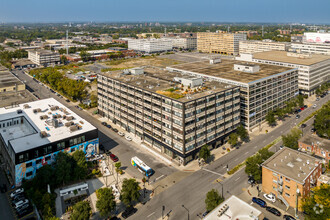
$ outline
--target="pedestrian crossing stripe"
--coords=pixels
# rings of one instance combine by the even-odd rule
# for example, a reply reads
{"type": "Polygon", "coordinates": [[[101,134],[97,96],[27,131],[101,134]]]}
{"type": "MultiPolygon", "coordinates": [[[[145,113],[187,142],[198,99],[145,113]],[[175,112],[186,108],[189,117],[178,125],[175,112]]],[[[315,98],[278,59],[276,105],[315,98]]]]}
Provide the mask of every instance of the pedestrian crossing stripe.
{"type": "Polygon", "coordinates": [[[215,180],[212,182],[215,184],[223,181],[221,178],[219,178],[215,180]]]}

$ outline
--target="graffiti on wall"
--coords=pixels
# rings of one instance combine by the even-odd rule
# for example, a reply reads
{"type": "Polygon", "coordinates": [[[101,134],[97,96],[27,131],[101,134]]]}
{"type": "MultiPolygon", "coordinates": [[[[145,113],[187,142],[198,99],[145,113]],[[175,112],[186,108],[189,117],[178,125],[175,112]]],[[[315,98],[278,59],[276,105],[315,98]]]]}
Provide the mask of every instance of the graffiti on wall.
{"type": "MultiPolygon", "coordinates": [[[[26,179],[30,179],[34,177],[35,177],[37,169],[38,169],[45,165],[53,163],[55,161],[56,155],[61,151],[58,151],[53,153],[42,156],[29,161],[23,162],[25,163],[17,164],[15,167],[15,182],[16,186],[20,186],[24,178],[26,179]]],[[[89,141],[60,150],[63,152],[71,153],[77,150],[81,150],[85,153],[86,157],[89,157],[97,153],[97,151],[99,143],[99,138],[89,141]]]]}

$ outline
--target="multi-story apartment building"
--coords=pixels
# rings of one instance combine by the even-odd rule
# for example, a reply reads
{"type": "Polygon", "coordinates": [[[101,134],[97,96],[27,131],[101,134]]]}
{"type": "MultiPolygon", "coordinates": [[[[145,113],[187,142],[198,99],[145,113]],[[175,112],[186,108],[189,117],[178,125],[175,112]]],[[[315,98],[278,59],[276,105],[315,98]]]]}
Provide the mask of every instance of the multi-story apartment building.
{"type": "Polygon", "coordinates": [[[30,179],[34,177],[38,169],[44,165],[52,163],[56,158],[57,152],[64,151],[70,153],[76,150],[83,150],[87,158],[98,151],[98,132],[96,128],[86,121],[71,111],[54,99],[52,98],[21,104],[12,108],[0,108],[0,148],[5,171],[11,183],[17,186],[21,185],[23,179],[30,179]]]}
{"type": "Polygon", "coordinates": [[[265,41],[258,41],[252,40],[254,41],[240,41],[239,44],[239,53],[246,53],[251,54],[259,52],[270,51],[276,50],[281,51],[287,51],[289,46],[289,44],[285,42],[281,42],[265,41]]]}
{"type": "Polygon", "coordinates": [[[301,199],[309,195],[312,188],[316,186],[319,177],[322,171],[322,164],[320,160],[301,152],[286,147],[277,152],[262,164],[262,190],[266,193],[272,193],[288,207],[292,207],[301,210],[301,199]]]}
{"type": "Polygon", "coordinates": [[[195,50],[197,47],[197,38],[195,37],[189,37],[185,38],[181,37],[172,37],[170,38],[165,38],[167,39],[171,39],[172,41],[173,48],[177,48],[188,49],[195,50]]]}
{"type": "Polygon", "coordinates": [[[322,138],[318,136],[313,134],[314,135],[309,134],[311,135],[304,135],[298,142],[299,150],[301,150],[303,152],[311,153],[319,157],[323,158],[326,162],[327,163],[329,163],[330,159],[330,140],[326,139],[327,138],[322,138]]]}
{"type": "Polygon", "coordinates": [[[40,66],[44,66],[55,65],[60,63],[60,57],[59,53],[50,51],[51,50],[28,50],[28,59],[40,66]]]}
{"type": "Polygon", "coordinates": [[[240,124],[240,98],[239,87],[223,83],[206,81],[201,78],[189,77],[178,73],[174,73],[158,68],[152,68],[138,69],[136,68],[129,71],[116,71],[98,74],[98,106],[99,114],[124,128],[129,132],[139,137],[147,144],[181,163],[185,164],[195,158],[200,148],[207,143],[210,147],[216,147],[223,143],[224,139],[240,124]]]}
{"type": "Polygon", "coordinates": [[[276,67],[271,65],[242,62],[227,59],[223,59],[217,63],[207,61],[181,64],[175,65],[167,68],[168,70],[206,79],[239,86],[241,95],[241,120],[243,125],[250,129],[260,125],[263,122],[268,111],[278,108],[284,107],[285,102],[289,100],[298,94],[298,74],[296,68],[280,67],[276,67]]]}
{"type": "Polygon", "coordinates": [[[298,68],[298,79],[299,89],[301,93],[309,95],[314,94],[316,89],[322,84],[330,80],[330,56],[320,55],[315,54],[311,55],[305,54],[301,54],[283,51],[270,51],[266,52],[262,52],[253,54],[241,54],[241,56],[236,58],[237,60],[253,62],[267,64],[292,68],[298,68]]]}
{"type": "Polygon", "coordinates": [[[206,53],[216,53],[226,55],[238,55],[239,53],[239,41],[242,41],[247,39],[245,33],[236,33],[214,32],[198,32],[197,35],[197,50],[206,53]]]}
{"type": "Polygon", "coordinates": [[[324,32],[305,32],[303,38],[303,42],[306,43],[330,43],[330,33],[324,32]]]}
{"type": "Polygon", "coordinates": [[[149,53],[154,53],[167,51],[171,51],[173,48],[173,44],[171,39],[161,38],[159,39],[128,39],[128,49],[142,52],[149,53]]]}
{"type": "Polygon", "coordinates": [[[298,53],[319,54],[324,55],[330,55],[330,43],[291,43],[291,50],[292,50],[298,53]]]}

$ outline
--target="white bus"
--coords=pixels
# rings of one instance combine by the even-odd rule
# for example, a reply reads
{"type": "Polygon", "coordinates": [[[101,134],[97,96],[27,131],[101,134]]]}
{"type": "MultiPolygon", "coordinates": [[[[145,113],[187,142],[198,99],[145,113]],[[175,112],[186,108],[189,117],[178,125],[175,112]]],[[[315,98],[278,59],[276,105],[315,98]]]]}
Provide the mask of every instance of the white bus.
{"type": "Polygon", "coordinates": [[[154,170],[152,169],[148,166],[141,160],[137,157],[132,157],[131,160],[131,164],[135,167],[141,172],[148,177],[152,176],[154,174],[154,170]]]}

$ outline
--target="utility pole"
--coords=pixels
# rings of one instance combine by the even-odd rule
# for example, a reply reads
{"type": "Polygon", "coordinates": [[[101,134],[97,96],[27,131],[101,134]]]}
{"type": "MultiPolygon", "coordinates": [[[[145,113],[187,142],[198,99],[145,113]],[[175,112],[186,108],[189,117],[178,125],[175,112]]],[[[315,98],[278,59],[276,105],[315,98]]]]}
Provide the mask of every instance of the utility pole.
{"type": "Polygon", "coordinates": [[[264,37],[264,25],[262,25],[262,37],[264,37]]]}
{"type": "Polygon", "coordinates": [[[188,214],[188,220],[190,219],[189,216],[189,211],[183,204],[182,206],[185,210],[186,208],[186,210],[188,214]]]}

